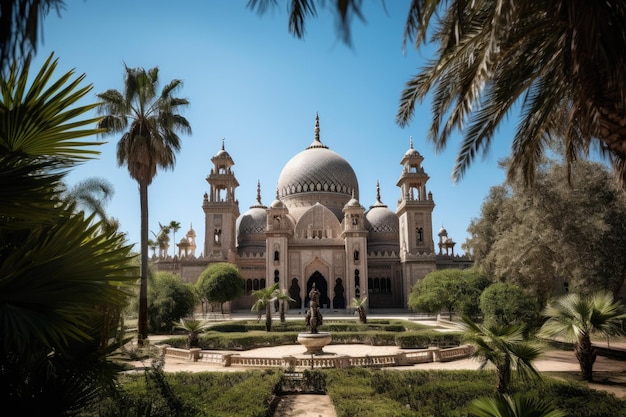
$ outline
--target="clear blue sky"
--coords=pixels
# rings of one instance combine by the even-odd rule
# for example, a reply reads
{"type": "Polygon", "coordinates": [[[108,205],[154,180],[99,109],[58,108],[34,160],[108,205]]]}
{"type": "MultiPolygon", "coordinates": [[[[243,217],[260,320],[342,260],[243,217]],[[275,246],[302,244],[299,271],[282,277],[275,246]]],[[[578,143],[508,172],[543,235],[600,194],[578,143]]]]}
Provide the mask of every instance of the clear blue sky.
{"type": "MultiPolygon", "coordinates": [[[[235,161],[234,172],[241,186],[236,190],[242,214],[256,201],[257,180],[261,182],[262,202],[268,206],[275,197],[276,184],[283,165],[312,142],[315,116],[319,112],[322,142],[344,157],[353,166],[360,185],[360,203],[367,208],[376,202],[376,181],[380,181],[382,201],[395,211],[400,192],[396,184],[401,172],[400,160],[409,147],[409,137],[413,137],[414,147],[425,157],[423,165],[430,178],[426,188],[432,192],[436,206],[432,217],[435,234],[443,224],[457,244],[457,254],[466,238],[469,221],[479,216],[481,205],[491,186],[502,183],[504,175],[496,162],[510,151],[512,132],[503,126],[485,158],[479,157],[461,181],[454,185],[450,177],[461,136],[455,136],[446,150],[438,155],[426,136],[431,117],[429,102],[420,104],[410,125],[402,130],[394,121],[403,85],[428,58],[428,50],[417,51],[410,45],[402,52],[402,30],[410,1],[404,0],[365,3],[366,22],[353,21],[353,47],[348,47],[337,39],[334,21],[328,10],[320,9],[318,18],[309,20],[305,40],[299,40],[288,34],[286,7],[282,5],[262,16],[246,8],[247,0],[189,0],[176,2],[160,0],[70,0],[59,18],[53,11],[43,22],[43,39],[34,62],[37,69],[52,51],[59,60],[59,75],[72,68],[86,75],[86,83],[94,85],[88,101],[96,101],[95,93],[123,88],[123,66],[151,68],[158,65],[162,85],[176,78],[185,82],[178,95],[189,99],[191,104],[183,113],[193,128],[192,136],[182,136],[183,145],[173,171],[159,171],[149,189],[149,229],[158,233],[158,223],[180,222],[182,226],[176,236],[177,242],[193,224],[200,249],[204,241],[203,194],[209,190],[206,178],[212,166],[210,158],[219,150],[224,137],[226,149],[235,161]]],[[[101,157],[75,169],[67,179],[70,185],[89,177],[104,177],[114,185],[115,194],[106,207],[108,214],[118,219],[131,244],[139,242],[140,219],[138,187],[125,168],[116,166],[115,147],[119,137],[109,135],[100,139],[109,143],[100,147],[101,157]]]]}

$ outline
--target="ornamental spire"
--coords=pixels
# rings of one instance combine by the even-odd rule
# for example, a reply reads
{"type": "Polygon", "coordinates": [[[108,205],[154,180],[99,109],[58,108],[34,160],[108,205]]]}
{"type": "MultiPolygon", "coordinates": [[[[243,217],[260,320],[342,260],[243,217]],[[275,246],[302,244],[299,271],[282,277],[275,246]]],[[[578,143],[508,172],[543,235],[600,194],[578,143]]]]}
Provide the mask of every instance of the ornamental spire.
{"type": "Polygon", "coordinates": [[[257,192],[256,203],[249,207],[252,209],[253,208],[261,208],[266,209],[267,207],[262,204],[261,197],[261,193],[260,180],[257,180],[257,192]]]}
{"type": "Polygon", "coordinates": [[[314,127],[315,137],[315,141],[320,142],[320,133],[319,120],[319,116],[318,112],[316,112],[315,129],[314,127]]]}
{"type": "Polygon", "coordinates": [[[319,115],[316,111],[316,118],[314,131],[315,135],[314,136],[314,141],[305,149],[321,148],[328,149],[328,147],[324,145],[323,144],[320,139],[319,115]]]}
{"type": "Polygon", "coordinates": [[[377,197],[376,195],[377,202],[381,202],[380,199],[380,189],[379,180],[377,180],[377,187],[376,185],[377,197]]]}

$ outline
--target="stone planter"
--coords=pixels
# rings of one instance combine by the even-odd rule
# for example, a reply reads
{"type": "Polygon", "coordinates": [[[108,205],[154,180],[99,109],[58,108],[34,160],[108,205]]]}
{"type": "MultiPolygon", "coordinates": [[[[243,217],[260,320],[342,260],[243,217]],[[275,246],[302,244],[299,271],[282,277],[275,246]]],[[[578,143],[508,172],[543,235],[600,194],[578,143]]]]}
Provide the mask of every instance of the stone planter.
{"type": "Polygon", "coordinates": [[[317,333],[299,333],[297,339],[299,343],[306,347],[306,354],[313,354],[317,355],[323,353],[323,347],[327,345],[331,342],[332,338],[331,334],[327,332],[319,332],[317,333]]]}

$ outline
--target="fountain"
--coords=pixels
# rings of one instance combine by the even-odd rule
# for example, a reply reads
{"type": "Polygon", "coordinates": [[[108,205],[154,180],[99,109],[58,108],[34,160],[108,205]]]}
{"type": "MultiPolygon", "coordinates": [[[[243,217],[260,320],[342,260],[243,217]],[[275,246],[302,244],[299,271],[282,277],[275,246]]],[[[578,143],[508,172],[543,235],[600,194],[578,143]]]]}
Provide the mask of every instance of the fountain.
{"type": "Polygon", "coordinates": [[[305,316],[305,324],[310,328],[310,332],[306,333],[299,333],[297,339],[299,343],[306,347],[306,354],[317,355],[324,353],[323,348],[331,342],[332,338],[331,334],[328,332],[320,332],[317,330],[318,326],[322,325],[322,316],[319,310],[319,302],[320,292],[316,289],[315,282],[309,294],[310,303],[310,307],[305,316]]]}

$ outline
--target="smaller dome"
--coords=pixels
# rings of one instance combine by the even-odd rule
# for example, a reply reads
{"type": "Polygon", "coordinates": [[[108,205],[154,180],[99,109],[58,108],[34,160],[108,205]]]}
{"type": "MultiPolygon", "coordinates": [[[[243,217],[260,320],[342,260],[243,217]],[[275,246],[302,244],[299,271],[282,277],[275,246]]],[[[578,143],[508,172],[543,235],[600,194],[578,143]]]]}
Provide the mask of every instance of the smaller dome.
{"type": "Polygon", "coordinates": [[[270,208],[279,209],[285,208],[286,207],[283,202],[279,199],[279,194],[278,189],[277,187],[276,193],[276,197],[274,201],[270,204],[270,208]]]}
{"type": "Polygon", "coordinates": [[[184,245],[188,245],[189,243],[188,239],[185,237],[184,237],[180,240],[179,244],[184,245]]]}
{"type": "Polygon", "coordinates": [[[250,209],[239,218],[237,223],[237,235],[239,236],[249,234],[259,234],[265,232],[267,216],[266,207],[261,201],[261,196],[260,181],[257,182],[257,197],[256,204],[251,206],[250,209]]]}
{"type": "Polygon", "coordinates": [[[367,213],[365,213],[365,217],[369,225],[368,229],[372,235],[372,239],[378,239],[374,234],[391,233],[395,234],[399,233],[399,220],[396,214],[381,202],[380,193],[380,186],[377,181],[377,200],[375,204],[371,206],[367,213]]]}
{"type": "Polygon", "coordinates": [[[448,234],[447,235],[447,231],[443,226],[443,224],[438,233],[438,236],[447,236],[448,234]]]}
{"type": "Polygon", "coordinates": [[[345,204],[344,208],[357,208],[361,207],[360,203],[359,202],[354,196],[354,189],[352,192],[352,198],[345,204]]]}
{"type": "Polygon", "coordinates": [[[215,154],[214,158],[227,158],[231,159],[231,158],[230,154],[226,151],[225,150],[224,143],[224,139],[222,139],[222,146],[220,150],[215,154]]]}
{"type": "Polygon", "coordinates": [[[414,156],[421,157],[421,155],[413,146],[413,140],[411,136],[410,139],[410,147],[406,152],[404,156],[407,157],[414,156]]]}
{"type": "Polygon", "coordinates": [[[265,232],[267,215],[265,208],[257,207],[252,207],[239,218],[237,223],[237,234],[241,235],[260,234],[265,232]]]}
{"type": "Polygon", "coordinates": [[[270,205],[271,208],[285,208],[285,206],[283,202],[278,199],[275,199],[270,205]]]}
{"type": "Polygon", "coordinates": [[[373,234],[380,233],[399,233],[399,220],[395,213],[385,205],[373,205],[368,212],[364,215],[369,224],[368,230],[373,234]]]}
{"type": "Polygon", "coordinates": [[[215,156],[215,157],[220,158],[230,158],[230,156],[228,152],[223,149],[219,150],[215,156]]]}
{"type": "Polygon", "coordinates": [[[414,148],[410,148],[405,154],[405,156],[421,156],[419,152],[415,149],[414,148]]]}

